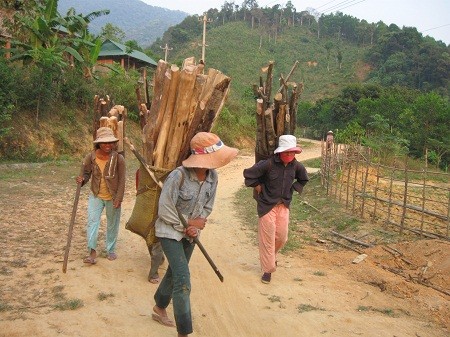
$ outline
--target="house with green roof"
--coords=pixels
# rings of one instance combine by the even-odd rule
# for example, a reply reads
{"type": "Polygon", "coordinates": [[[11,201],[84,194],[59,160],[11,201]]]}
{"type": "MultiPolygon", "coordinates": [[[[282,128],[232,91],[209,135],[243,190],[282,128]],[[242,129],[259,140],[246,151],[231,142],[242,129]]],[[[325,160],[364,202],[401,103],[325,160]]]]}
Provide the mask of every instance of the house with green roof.
{"type": "MultiPolygon", "coordinates": [[[[97,65],[111,65],[117,63],[121,65],[124,69],[134,69],[138,70],[142,69],[151,68],[156,69],[158,63],[144,53],[136,50],[131,49],[125,45],[116,42],[111,40],[105,40],[102,45],[99,55],[97,59],[97,65]]],[[[96,66],[96,70],[100,70],[98,66],[96,66]]]]}

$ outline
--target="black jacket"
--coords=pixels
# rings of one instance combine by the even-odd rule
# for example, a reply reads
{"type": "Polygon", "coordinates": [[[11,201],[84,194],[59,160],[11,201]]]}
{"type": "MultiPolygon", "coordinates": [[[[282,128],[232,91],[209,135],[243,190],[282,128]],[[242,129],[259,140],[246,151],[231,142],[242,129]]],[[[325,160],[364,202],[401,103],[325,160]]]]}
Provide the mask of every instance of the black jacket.
{"type": "Polygon", "coordinates": [[[295,159],[286,166],[280,159],[278,154],[268,159],[260,161],[251,167],[243,171],[246,187],[255,187],[260,184],[262,188],[261,193],[255,197],[257,204],[257,208],[258,216],[261,217],[266,214],[276,205],[281,202],[289,209],[292,198],[292,195],[294,190],[300,194],[308,181],[307,171],[303,165],[295,159]]]}

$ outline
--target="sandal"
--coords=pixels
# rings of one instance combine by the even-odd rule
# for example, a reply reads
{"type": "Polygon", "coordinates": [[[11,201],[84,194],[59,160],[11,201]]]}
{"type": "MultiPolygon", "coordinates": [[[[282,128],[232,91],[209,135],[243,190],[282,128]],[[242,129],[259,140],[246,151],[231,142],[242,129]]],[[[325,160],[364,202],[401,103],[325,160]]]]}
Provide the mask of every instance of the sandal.
{"type": "Polygon", "coordinates": [[[96,264],[97,260],[96,262],[96,259],[90,256],[86,257],[83,260],[83,262],[89,264],[93,265],[96,264]]]}
{"type": "Polygon", "coordinates": [[[114,253],[109,253],[107,257],[107,259],[111,261],[117,259],[117,255],[113,252],[114,253]]]}

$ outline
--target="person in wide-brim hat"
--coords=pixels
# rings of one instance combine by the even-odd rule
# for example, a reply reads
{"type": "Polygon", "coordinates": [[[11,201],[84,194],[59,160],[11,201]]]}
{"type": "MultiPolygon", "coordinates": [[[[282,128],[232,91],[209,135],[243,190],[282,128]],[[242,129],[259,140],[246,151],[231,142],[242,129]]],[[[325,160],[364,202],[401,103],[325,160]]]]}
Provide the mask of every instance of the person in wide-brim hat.
{"type": "Polygon", "coordinates": [[[297,144],[296,137],[292,135],[281,135],[279,138],[278,143],[279,141],[279,146],[275,149],[274,154],[285,152],[294,152],[299,155],[302,151],[302,149],[297,146],[297,144]]]}
{"type": "Polygon", "coordinates": [[[187,336],[193,332],[190,298],[190,291],[185,291],[191,289],[189,265],[189,261],[195,246],[192,242],[201,232],[205,227],[208,217],[212,211],[218,183],[218,174],[216,169],[229,163],[238,153],[237,149],[226,146],[216,134],[208,132],[199,132],[190,141],[191,155],[181,163],[183,164],[171,172],[165,180],[158,203],[158,217],[155,223],[155,234],[158,238],[168,262],[169,266],[154,295],[155,304],[153,308],[152,319],[166,326],[177,327],[178,336],[187,336]],[[172,302],[175,321],[168,317],[166,309],[170,302],[172,302]],[[186,229],[181,222],[180,216],[184,218],[187,224],[186,229]],[[175,283],[174,280],[182,280],[175,283]]]}
{"type": "Polygon", "coordinates": [[[87,232],[87,247],[89,255],[84,258],[83,262],[92,265],[97,263],[97,245],[99,229],[101,224],[101,215],[104,209],[106,213],[106,220],[107,224],[105,240],[105,248],[108,260],[114,260],[117,258],[116,251],[116,244],[120,226],[121,206],[124,196],[125,187],[126,167],[124,157],[115,150],[116,144],[119,140],[115,137],[112,129],[108,127],[100,127],[96,132],[96,138],[93,142],[95,146],[93,151],[86,155],[83,164],[83,169],[82,174],[76,177],[76,182],[83,186],[90,180],[90,193],[88,201],[88,213],[86,230],[87,232]]]}
{"type": "Polygon", "coordinates": [[[238,151],[237,149],[226,146],[216,134],[207,132],[198,132],[192,139],[190,143],[191,155],[181,163],[185,167],[192,168],[196,167],[198,168],[215,169],[223,166],[227,164],[237,155],[238,151]]]}
{"type": "Polygon", "coordinates": [[[120,141],[114,135],[113,131],[111,128],[107,127],[100,127],[96,132],[96,138],[93,142],[94,144],[103,143],[114,143],[120,141]]]}
{"type": "Polygon", "coordinates": [[[245,186],[254,188],[254,198],[257,202],[258,224],[258,233],[259,251],[261,270],[263,273],[261,277],[261,282],[270,284],[272,275],[277,270],[277,254],[286,244],[288,237],[288,232],[290,207],[294,191],[301,193],[309,178],[306,169],[303,164],[296,160],[295,155],[302,152],[301,148],[297,146],[297,141],[295,136],[291,135],[281,135],[278,140],[278,147],[274,150],[274,155],[267,159],[259,161],[249,168],[245,169],[243,173],[245,186]]]}

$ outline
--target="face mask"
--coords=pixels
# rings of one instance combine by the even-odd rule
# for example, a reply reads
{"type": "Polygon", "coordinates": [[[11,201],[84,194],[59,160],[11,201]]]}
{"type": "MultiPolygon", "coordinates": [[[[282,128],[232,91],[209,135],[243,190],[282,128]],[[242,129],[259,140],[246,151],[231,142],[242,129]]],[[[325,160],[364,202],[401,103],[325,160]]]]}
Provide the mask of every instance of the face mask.
{"type": "Polygon", "coordinates": [[[295,152],[281,152],[279,156],[280,156],[280,160],[285,164],[287,164],[291,162],[295,157],[295,152]]]}

